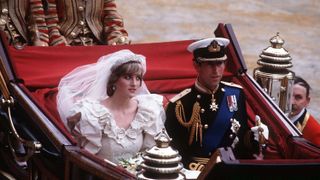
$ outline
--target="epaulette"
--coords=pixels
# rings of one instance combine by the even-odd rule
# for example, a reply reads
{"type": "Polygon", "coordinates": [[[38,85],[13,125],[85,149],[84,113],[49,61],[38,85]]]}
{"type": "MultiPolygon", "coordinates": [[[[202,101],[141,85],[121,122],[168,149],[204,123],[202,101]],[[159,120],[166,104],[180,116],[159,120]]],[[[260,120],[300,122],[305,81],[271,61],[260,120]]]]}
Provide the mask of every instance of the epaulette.
{"type": "Polygon", "coordinates": [[[174,103],[175,102],[184,96],[191,92],[191,88],[188,88],[184,90],[172,98],[170,100],[171,103],[174,103]]]}
{"type": "Polygon", "coordinates": [[[227,82],[221,81],[222,84],[229,86],[238,88],[243,89],[243,87],[242,86],[232,82],[227,82]]]}

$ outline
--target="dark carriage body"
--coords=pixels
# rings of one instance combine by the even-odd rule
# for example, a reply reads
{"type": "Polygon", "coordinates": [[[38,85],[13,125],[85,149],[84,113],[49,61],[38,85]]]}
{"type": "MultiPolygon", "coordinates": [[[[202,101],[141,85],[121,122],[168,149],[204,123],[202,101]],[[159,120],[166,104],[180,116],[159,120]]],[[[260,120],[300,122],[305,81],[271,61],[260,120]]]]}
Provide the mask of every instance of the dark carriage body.
{"type": "MultiPolygon", "coordinates": [[[[64,179],[83,179],[95,177],[99,179],[135,179],[133,175],[107,161],[98,158],[84,150],[77,147],[75,140],[64,126],[59,118],[56,108],[56,100],[57,86],[61,77],[77,66],[94,62],[101,56],[122,49],[129,49],[136,53],[144,54],[147,59],[147,66],[146,83],[151,92],[162,94],[167,100],[185,88],[192,85],[196,76],[191,60],[193,56],[185,50],[192,40],[157,43],[136,44],[120,46],[62,47],[29,47],[19,50],[7,45],[6,41],[2,38],[1,51],[1,72],[6,88],[1,87],[2,98],[8,101],[11,97],[14,101],[13,105],[7,102],[3,103],[0,116],[1,144],[1,160],[9,172],[21,177],[64,179]],[[26,168],[16,163],[15,159],[27,158],[28,153],[18,152],[12,153],[12,149],[16,136],[23,140],[28,150],[29,154],[26,168]],[[8,114],[8,105],[12,115],[11,119],[8,114]],[[8,93],[4,92],[7,87],[8,93]]],[[[215,36],[228,38],[232,41],[228,48],[228,56],[229,60],[224,76],[224,80],[234,82],[243,86],[247,99],[247,110],[250,118],[249,124],[253,125],[255,115],[259,115],[264,123],[268,125],[270,132],[269,144],[264,154],[264,160],[246,159],[235,159],[231,150],[220,149],[211,159],[205,170],[200,174],[199,179],[215,177],[248,177],[270,177],[281,172],[284,178],[293,173],[294,177],[306,175],[303,173],[308,170],[315,171],[320,169],[320,148],[313,145],[301,137],[301,134],[266,94],[246,72],[246,67],[236,38],[230,25],[219,24],[215,32],[215,36]]],[[[308,175],[320,176],[315,173],[308,175]]]]}

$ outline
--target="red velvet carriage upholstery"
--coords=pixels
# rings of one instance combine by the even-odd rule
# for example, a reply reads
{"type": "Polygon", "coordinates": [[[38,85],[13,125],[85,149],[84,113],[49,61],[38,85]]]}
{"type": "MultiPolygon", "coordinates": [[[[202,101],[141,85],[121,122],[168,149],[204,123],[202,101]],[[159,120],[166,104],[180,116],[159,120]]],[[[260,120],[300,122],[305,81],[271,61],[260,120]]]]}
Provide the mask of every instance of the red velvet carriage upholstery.
{"type": "Polygon", "coordinates": [[[146,56],[147,60],[147,72],[145,77],[145,81],[150,91],[154,93],[163,94],[166,102],[171,97],[185,88],[192,85],[196,75],[192,65],[192,55],[185,50],[187,46],[192,41],[180,41],[176,42],[145,44],[140,44],[125,46],[105,46],[83,47],[26,47],[22,50],[17,50],[12,47],[8,47],[9,51],[9,55],[16,78],[20,84],[46,115],[50,117],[55,125],[60,128],[71,141],[73,139],[62,123],[57,112],[56,105],[57,86],[61,77],[80,65],[96,62],[99,57],[116,51],[122,49],[129,49],[134,52],[146,56]]]}
{"type": "MultiPolygon", "coordinates": [[[[12,47],[8,47],[8,52],[16,78],[25,91],[39,107],[65,135],[71,141],[76,143],[61,121],[57,112],[56,103],[57,86],[61,77],[76,67],[80,65],[96,62],[99,57],[116,51],[122,49],[129,49],[134,52],[146,56],[147,60],[147,72],[145,78],[146,84],[151,92],[161,94],[168,99],[185,88],[192,85],[196,76],[192,63],[192,54],[185,49],[193,41],[180,41],[159,43],[141,44],[118,46],[64,47],[26,47],[20,51],[12,47]]],[[[256,114],[260,115],[264,123],[268,125],[270,129],[270,136],[269,143],[271,145],[265,157],[278,159],[296,157],[303,158],[305,153],[295,149],[290,149],[286,142],[290,135],[288,131],[283,124],[275,119],[275,115],[271,108],[267,106],[263,98],[254,88],[247,76],[239,76],[237,71],[239,63],[231,50],[228,55],[229,59],[226,70],[224,74],[224,80],[235,82],[243,86],[247,97],[247,109],[249,116],[249,124],[252,125],[256,114]]]]}

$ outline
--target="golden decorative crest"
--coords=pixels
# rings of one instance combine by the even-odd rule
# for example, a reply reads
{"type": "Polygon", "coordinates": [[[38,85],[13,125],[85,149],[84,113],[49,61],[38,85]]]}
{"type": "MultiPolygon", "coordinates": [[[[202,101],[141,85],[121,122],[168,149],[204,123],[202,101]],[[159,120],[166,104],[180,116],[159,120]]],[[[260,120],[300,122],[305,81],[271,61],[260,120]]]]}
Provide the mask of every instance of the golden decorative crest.
{"type": "Polygon", "coordinates": [[[221,48],[217,41],[213,40],[208,48],[208,51],[211,52],[218,52],[222,49],[221,48]]]}

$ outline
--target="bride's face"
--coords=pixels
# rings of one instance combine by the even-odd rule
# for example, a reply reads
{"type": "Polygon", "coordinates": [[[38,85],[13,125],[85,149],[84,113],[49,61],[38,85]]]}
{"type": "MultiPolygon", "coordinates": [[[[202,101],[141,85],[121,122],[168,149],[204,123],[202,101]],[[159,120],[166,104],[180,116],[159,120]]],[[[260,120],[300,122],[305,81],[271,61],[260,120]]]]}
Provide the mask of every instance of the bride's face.
{"type": "Polygon", "coordinates": [[[130,98],[136,95],[137,90],[141,87],[142,79],[141,75],[139,74],[127,74],[120,76],[120,77],[116,83],[116,88],[115,93],[116,93],[125,97],[129,97],[130,98]]]}

